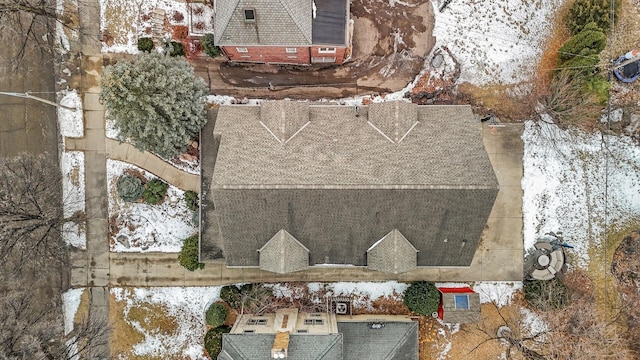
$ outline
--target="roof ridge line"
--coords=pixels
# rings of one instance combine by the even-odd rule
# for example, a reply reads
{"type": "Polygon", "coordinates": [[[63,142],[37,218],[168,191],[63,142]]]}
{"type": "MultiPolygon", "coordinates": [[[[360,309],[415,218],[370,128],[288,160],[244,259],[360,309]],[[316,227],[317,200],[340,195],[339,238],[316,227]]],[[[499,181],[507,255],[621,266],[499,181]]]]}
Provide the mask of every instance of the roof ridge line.
{"type": "Polygon", "coordinates": [[[302,25],[297,18],[292,15],[292,11],[287,0],[280,0],[279,1],[282,6],[282,7],[286,9],[287,13],[296,25],[302,34],[309,43],[310,44],[312,44],[312,39],[309,38],[306,33],[302,25]]]}

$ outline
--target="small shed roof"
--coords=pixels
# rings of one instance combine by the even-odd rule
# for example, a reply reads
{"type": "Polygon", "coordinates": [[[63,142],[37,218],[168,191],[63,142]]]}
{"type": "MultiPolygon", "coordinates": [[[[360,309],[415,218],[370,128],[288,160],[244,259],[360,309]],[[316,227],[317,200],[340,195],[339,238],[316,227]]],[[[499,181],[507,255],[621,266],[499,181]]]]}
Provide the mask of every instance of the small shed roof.
{"type": "Polygon", "coordinates": [[[438,310],[438,317],[447,323],[459,323],[461,324],[478,322],[481,310],[479,294],[473,291],[469,286],[464,287],[439,287],[438,289],[441,294],[441,299],[438,310]]]}

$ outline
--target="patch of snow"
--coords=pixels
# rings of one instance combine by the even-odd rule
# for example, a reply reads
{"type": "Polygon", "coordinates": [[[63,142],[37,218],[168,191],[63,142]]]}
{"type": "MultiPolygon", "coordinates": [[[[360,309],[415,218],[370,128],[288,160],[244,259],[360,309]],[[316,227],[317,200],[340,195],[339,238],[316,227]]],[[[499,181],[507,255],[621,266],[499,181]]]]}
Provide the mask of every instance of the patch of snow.
{"type": "MultiPolygon", "coordinates": [[[[85,212],[85,177],[84,152],[78,151],[66,151],[61,153],[60,163],[62,175],[63,195],[63,216],[67,218],[72,216],[75,212],[85,212]]],[[[63,225],[63,239],[68,244],[82,249],[86,249],[86,227],[72,222],[68,222],[63,225]]]]}
{"type": "Polygon", "coordinates": [[[63,310],[63,315],[64,327],[65,335],[69,334],[74,328],[74,318],[79,306],[83,292],[85,291],[85,288],[79,288],[75,289],[71,289],[62,294],[63,310]]]}
{"type": "Polygon", "coordinates": [[[204,318],[204,314],[207,304],[219,299],[220,287],[166,287],[158,288],[150,287],[148,288],[111,288],[110,292],[118,302],[125,302],[123,313],[125,321],[144,335],[144,341],[133,346],[132,353],[136,356],[145,356],[199,360],[209,359],[205,355],[202,340],[206,328],[204,318]],[[127,316],[130,310],[135,307],[139,307],[145,304],[150,304],[162,306],[166,309],[166,315],[178,324],[173,334],[167,334],[151,329],[145,329],[139,322],[129,320],[127,316]]]}
{"type": "Polygon", "coordinates": [[[173,253],[181,251],[183,240],[199,231],[192,223],[193,212],[188,209],[184,200],[184,192],[173,185],[169,185],[167,195],[163,203],[158,205],[151,205],[139,202],[133,203],[123,201],[118,195],[116,187],[117,179],[128,169],[136,170],[143,174],[147,180],[156,179],[156,176],[132,164],[110,159],[107,159],[107,179],[109,206],[109,218],[120,222],[119,231],[111,236],[110,247],[112,252],[166,252],[173,253]],[[126,238],[129,248],[121,242],[117,241],[118,237],[126,238]]]}
{"type": "Polygon", "coordinates": [[[109,113],[105,112],[105,133],[106,137],[115,140],[120,140],[119,137],[119,131],[116,126],[115,120],[109,117],[109,113]]]}
{"type": "Polygon", "coordinates": [[[564,250],[572,253],[577,266],[585,267],[589,261],[588,252],[590,245],[598,246],[602,240],[607,225],[622,225],[640,214],[640,148],[627,138],[600,134],[589,134],[574,129],[562,130],[553,124],[529,121],[525,125],[523,136],[524,146],[522,187],[524,191],[523,198],[524,242],[525,250],[532,247],[536,240],[551,232],[562,232],[565,241],[575,248],[564,250]]]}
{"type": "Polygon", "coordinates": [[[445,346],[443,350],[440,353],[438,357],[438,360],[446,360],[448,357],[448,353],[451,349],[452,347],[452,343],[449,341],[445,346]]]}
{"type": "Polygon", "coordinates": [[[472,288],[475,292],[479,294],[481,303],[485,303],[494,302],[499,307],[509,304],[514,293],[523,287],[523,282],[475,282],[472,288]]]}
{"type": "Polygon", "coordinates": [[[436,39],[436,47],[447,46],[461,65],[461,75],[459,80],[481,85],[492,83],[515,84],[528,80],[535,70],[535,65],[544,47],[545,38],[551,29],[550,24],[558,8],[565,0],[500,1],[485,0],[465,1],[451,1],[443,12],[438,11],[438,1],[432,0],[435,11],[435,24],[433,34],[436,39]]]}
{"type": "Polygon", "coordinates": [[[83,112],[82,101],[76,90],[67,91],[65,90],[58,92],[62,97],[59,104],[76,109],[72,110],[61,107],[57,107],[58,115],[58,121],[60,133],[63,137],[71,137],[80,138],[84,136],[84,131],[83,112]]]}
{"type": "MultiPolygon", "coordinates": [[[[525,334],[529,336],[536,336],[544,333],[549,331],[549,326],[539,315],[532,311],[521,306],[520,310],[522,318],[521,330],[526,330],[525,334]]],[[[544,340],[543,338],[539,340],[544,340]]]]}

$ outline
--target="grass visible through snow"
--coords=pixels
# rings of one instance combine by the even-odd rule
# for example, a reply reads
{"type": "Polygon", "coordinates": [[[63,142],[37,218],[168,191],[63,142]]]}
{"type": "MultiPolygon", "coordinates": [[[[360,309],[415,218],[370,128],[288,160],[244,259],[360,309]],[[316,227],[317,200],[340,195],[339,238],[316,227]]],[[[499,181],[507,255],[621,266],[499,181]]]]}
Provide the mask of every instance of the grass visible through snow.
{"type": "MultiPolygon", "coordinates": [[[[611,273],[611,265],[614,253],[616,249],[623,239],[632,231],[640,228],[640,218],[621,226],[611,225],[605,244],[591,246],[589,250],[590,262],[586,271],[588,275],[593,282],[599,316],[608,321],[613,321],[618,316],[622,306],[620,302],[620,297],[616,280],[611,273]]],[[[624,327],[623,322],[618,321],[617,323],[624,327]]]]}

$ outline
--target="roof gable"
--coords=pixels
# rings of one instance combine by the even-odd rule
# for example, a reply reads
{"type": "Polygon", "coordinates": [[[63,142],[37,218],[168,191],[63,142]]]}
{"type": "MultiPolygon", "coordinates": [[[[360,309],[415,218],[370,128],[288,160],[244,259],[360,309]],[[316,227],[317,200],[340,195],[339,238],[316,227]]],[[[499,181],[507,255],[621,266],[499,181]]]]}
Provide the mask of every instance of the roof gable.
{"type": "Polygon", "coordinates": [[[286,230],[282,229],[275,234],[262,248],[257,251],[261,252],[259,261],[261,270],[264,270],[282,274],[306,269],[309,265],[309,250],[286,230]]]}
{"type": "Polygon", "coordinates": [[[280,101],[274,101],[263,104],[260,108],[260,124],[279,142],[283,144],[287,143],[297,134],[305,128],[309,123],[309,107],[308,103],[302,102],[280,101]]]}
{"type": "Polygon", "coordinates": [[[410,243],[398,229],[394,229],[370,247],[367,251],[367,267],[374,270],[396,274],[406,272],[416,268],[417,264],[417,254],[418,250],[410,243]]]}
{"type": "Polygon", "coordinates": [[[408,135],[415,126],[419,124],[417,106],[416,104],[398,101],[389,102],[374,103],[369,106],[368,124],[378,131],[384,137],[393,143],[398,144],[408,135]]]}
{"type": "Polygon", "coordinates": [[[312,1],[308,0],[216,0],[215,35],[215,45],[311,45],[312,37],[312,1]],[[255,13],[255,21],[245,22],[244,15],[244,9],[253,9],[255,13]]]}

